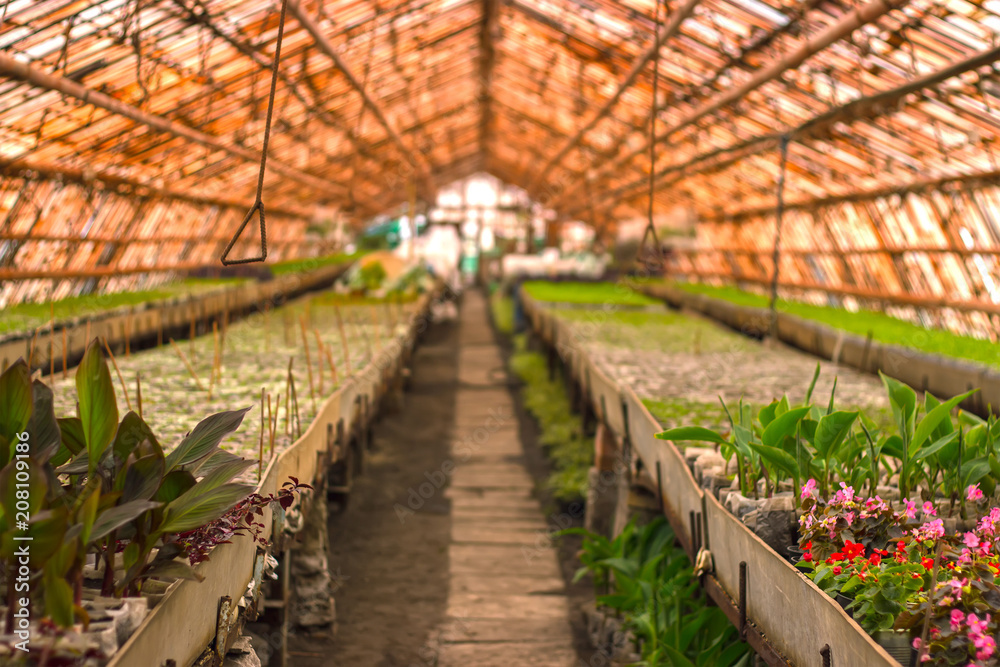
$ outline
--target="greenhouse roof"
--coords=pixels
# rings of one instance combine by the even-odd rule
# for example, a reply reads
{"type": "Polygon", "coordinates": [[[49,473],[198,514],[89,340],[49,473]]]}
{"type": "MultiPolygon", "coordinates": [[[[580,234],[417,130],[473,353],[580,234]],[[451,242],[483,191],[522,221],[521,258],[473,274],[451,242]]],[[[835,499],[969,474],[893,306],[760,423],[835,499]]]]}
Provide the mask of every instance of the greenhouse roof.
{"type": "MultiPolygon", "coordinates": [[[[797,234],[833,254],[865,250],[844,273],[844,256],[825,258],[833,282],[941,292],[950,288],[974,301],[987,287],[959,265],[972,248],[995,247],[1000,238],[998,182],[1000,3],[996,0],[802,0],[668,0],[658,16],[654,0],[413,0],[288,0],[264,197],[272,226],[269,241],[278,257],[301,254],[304,231],[317,205],[337,207],[359,221],[410,199],[410,182],[421,200],[432,202],[438,187],[482,170],[520,187],[561,216],[606,224],[644,211],[648,194],[649,132],[656,44],[660,44],[656,166],[658,206],[689,205],[718,237],[711,252],[691,255],[692,272],[733,273],[732,262],[763,275],[767,260],[760,224],[772,225],[783,138],[788,140],[786,189],[792,248],[797,234]],[[902,276],[889,250],[913,246],[950,252],[951,274],[934,267],[941,256],[925,253],[915,262],[920,278],[902,276]],[[718,253],[729,246],[745,255],[725,261],[718,253]],[[945,229],[953,216],[961,216],[964,231],[945,229]]],[[[278,0],[9,0],[0,13],[0,277],[110,276],[135,267],[169,269],[214,262],[254,199],[280,8],[278,0]]],[[[997,269],[995,250],[982,260],[997,269]]]]}

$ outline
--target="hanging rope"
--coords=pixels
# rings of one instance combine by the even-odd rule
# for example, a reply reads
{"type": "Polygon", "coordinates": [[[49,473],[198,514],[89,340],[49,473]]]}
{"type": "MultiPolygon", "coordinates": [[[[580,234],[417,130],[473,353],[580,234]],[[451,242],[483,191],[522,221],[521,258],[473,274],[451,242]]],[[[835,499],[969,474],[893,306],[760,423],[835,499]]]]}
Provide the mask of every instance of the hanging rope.
{"type": "MultiPolygon", "coordinates": [[[[636,256],[645,264],[653,264],[655,269],[663,266],[662,251],[654,223],[654,201],[656,170],[656,118],[657,114],[659,67],[660,50],[657,46],[653,58],[653,73],[651,107],[649,131],[649,156],[650,168],[648,184],[648,221],[636,256]],[[646,245],[646,240],[651,234],[653,242],[653,256],[648,260],[642,256],[646,245]]],[[[658,45],[662,19],[660,14],[661,0],[656,0],[654,6],[654,46],[658,45]]]]}
{"type": "Polygon", "coordinates": [[[257,186],[255,202],[244,218],[240,226],[230,241],[221,257],[221,263],[225,266],[265,261],[267,254],[265,208],[262,199],[268,145],[275,97],[279,63],[285,23],[287,0],[282,0],[278,31],[272,68],[272,73],[263,141],[261,152],[261,160],[257,186]],[[235,260],[228,259],[228,255],[236,243],[255,212],[259,213],[261,240],[261,251],[259,256],[235,260]]]}
{"type": "Polygon", "coordinates": [[[776,306],[779,277],[780,249],[784,208],[784,193],[786,178],[788,146],[790,142],[789,134],[783,134],[780,140],[780,162],[777,191],[775,233],[772,259],[773,265],[773,270],[770,288],[769,310],[770,316],[769,334],[775,336],[777,327],[777,317],[776,306]]]}

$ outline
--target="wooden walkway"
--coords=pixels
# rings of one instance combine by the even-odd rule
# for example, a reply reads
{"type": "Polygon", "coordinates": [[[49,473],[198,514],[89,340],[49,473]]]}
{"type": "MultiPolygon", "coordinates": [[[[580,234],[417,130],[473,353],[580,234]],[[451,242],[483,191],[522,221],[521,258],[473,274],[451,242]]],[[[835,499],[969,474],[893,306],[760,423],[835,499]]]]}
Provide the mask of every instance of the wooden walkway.
{"type": "Polygon", "coordinates": [[[449,589],[445,624],[441,631],[437,667],[567,667],[575,663],[569,619],[569,609],[555,550],[539,504],[532,495],[533,482],[525,466],[513,402],[507,388],[501,355],[488,322],[488,303],[481,293],[474,291],[464,295],[459,336],[459,382],[451,449],[454,467],[448,492],[452,507],[452,528],[449,549],[449,589]]]}

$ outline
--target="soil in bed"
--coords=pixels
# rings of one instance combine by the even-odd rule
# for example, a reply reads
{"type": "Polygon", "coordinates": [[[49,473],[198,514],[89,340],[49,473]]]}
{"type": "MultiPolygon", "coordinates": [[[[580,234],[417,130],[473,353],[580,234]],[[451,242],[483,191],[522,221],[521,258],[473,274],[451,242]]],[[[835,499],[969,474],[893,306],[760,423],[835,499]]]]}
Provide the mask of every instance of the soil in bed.
{"type": "Polygon", "coordinates": [[[449,455],[449,438],[453,423],[457,377],[458,323],[433,324],[415,354],[412,383],[399,413],[384,415],[374,429],[374,449],[368,456],[363,476],[356,478],[347,508],[339,512],[332,506],[329,526],[331,545],[330,570],[334,580],[338,630],[333,640],[295,635],[289,639],[289,664],[299,667],[421,667],[433,665],[436,653],[433,634],[444,618],[448,591],[448,546],[451,528],[450,505],[442,489],[428,499],[420,510],[400,521],[393,507],[398,503],[406,507],[409,491],[428,481],[424,473],[438,471],[449,455]]]}

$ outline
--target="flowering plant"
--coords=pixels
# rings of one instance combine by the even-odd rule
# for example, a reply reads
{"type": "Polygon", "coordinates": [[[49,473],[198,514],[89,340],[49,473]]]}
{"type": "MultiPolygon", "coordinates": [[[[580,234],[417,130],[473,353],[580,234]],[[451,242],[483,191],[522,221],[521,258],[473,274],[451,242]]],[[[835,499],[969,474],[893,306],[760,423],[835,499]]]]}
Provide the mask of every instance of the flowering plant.
{"type": "Polygon", "coordinates": [[[905,513],[897,512],[878,496],[865,499],[857,496],[853,488],[841,482],[840,489],[828,503],[815,496],[813,480],[809,480],[803,487],[801,493],[803,513],[799,520],[800,534],[800,545],[810,543],[813,556],[823,560],[842,550],[845,544],[857,543],[862,546],[862,555],[886,548],[889,543],[903,534],[902,524],[916,514],[908,504],[905,513]]]}

